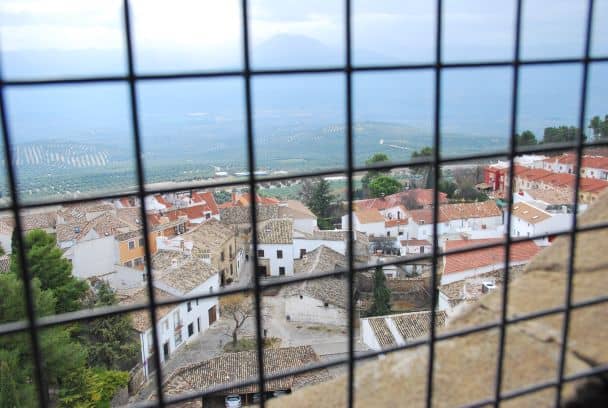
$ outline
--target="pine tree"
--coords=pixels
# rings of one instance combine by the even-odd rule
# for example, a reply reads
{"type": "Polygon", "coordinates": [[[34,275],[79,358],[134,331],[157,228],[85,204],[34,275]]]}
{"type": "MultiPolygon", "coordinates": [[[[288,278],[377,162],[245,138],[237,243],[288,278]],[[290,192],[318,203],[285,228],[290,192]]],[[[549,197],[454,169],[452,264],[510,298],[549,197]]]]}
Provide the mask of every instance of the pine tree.
{"type": "Polygon", "coordinates": [[[391,292],[386,283],[386,278],[381,265],[377,265],[374,272],[373,278],[374,282],[373,295],[373,302],[367,314],[369,316],[379,316],[389,314],[391,311],[391,307],[390,302],[391,292]]]}
{"type": "MultiPolygon", "coordinates": [[[[34,387],[33,371],[31,349],[28,337],[24,332],[13,335],[0,337],[0,406],[32,406],[39,405],[35,399],[37,394],[34,387]]],[[[82,346],[72,339],[71,330],[65,327],[54,327],[40,331],[39,337],[42,360],[42,370],[44,374],[44,385],[47,396],[49,387],[61,387],[63,378],[85,365],[85,351],[82,346]]],[[[23,285],[21,279],[12,273],[0,274],[0,294],[2,298],[0,305],[0,323],[12,322],[25,319],[25,302],[23,294],[23,285]]],[[[55,299],[51,290],[41,290],[41,284],[37,278],[33,278],[31,283],[32,293],[38,316],[45,316],[55,313],[55,299]]]]}
{"type": "MultiPolygon", "coordinates": [[[[100,318],[90,321],[83,327],[81,336],[85,343],[88,353],[88,366],[99,367],[107,369],[129,369],[136,363],[137,355],[137,345],[133,338],[131,323],[126,315],[114,315],[108,317],[100,318]]],[[[101,307],[114,305],[118,303],[114,292],[107,283],[103,282],[99,284],[91,306],[101,307]]]]}
{"type": "MultiPolygon", "coordinates": [[[[56,313],[72,312],[79,309],[83,298],[86,293],[88,287],[87,283],[72,276],[72,267],[69,261],[62,257],[62,252],[55,244],[55,239],[49,234],[41,230],[34,230],[27,233],[24,238],[24,243],[30,275],[39,279],[42,290],[51,290],[56,300],[56,313]]],[[[21,277],[19,258],[15,250],[11,256],[11,272],[21,277]]]]}

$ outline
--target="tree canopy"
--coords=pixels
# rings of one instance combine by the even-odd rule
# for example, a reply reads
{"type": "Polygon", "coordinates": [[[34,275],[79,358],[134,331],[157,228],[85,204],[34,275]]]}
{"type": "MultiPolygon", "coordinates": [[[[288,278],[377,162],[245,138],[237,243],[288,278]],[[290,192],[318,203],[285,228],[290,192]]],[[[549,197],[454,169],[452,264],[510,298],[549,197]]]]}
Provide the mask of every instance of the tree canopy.
{"type": "Polygon", "coordinates": [[[520,134],[516,134],[515,139],[516,137],[516,144],[519,146],[537,145],[539,143],[538,142],[534,133],[529,130],[525,130],[520,134]]]}
{"type": "MultiPolygon", "coordinates": [[[[388,170],[378,170],[370,169],[361,179],[362,186],[365,194],[367,194],[370,182],[375,178],[379,176],[384,174],[388,174],[388,170]]],[[[372,166],[381,163],[390,161],[389,156],[384,153],[374,153],[370,158],[366,160],[365,164],[368,166],[372,166]]]]}
{"type": "MultiPolygon", "coordinates": [[[[138,348],[133,336],[130,319],[125,315],[114,315],[107,317],[99,318],[86,323],[83,327],[80,336],[87,347],[87,360],[89,365],[95,367],[102,367],[106,369],[128,369],[136,364],[138,348]]],[[[118,301],[113,290],[107,283],[101,282],[97,286],[94,298],[90,300],[89,306],[96,307],[116,305],[118,301]]]]}
{"type": "Polygon", "coordinates": [[[401,183],[392,177],[383,175],[376,177],[370,181],[369,186],[370,193],[374,197],[380,197],[393,194],[399,192],[403,187],[401,183]]]}
{"type": "Polygon", "coordinates": [[[334,198],[330,191],[329,183],[325,179],[321,178],[318,181],[314,182],[309,186],[309,190],[304,199],[307,206],[318,218],[318,224],[321,229],[330,229],[332,226],[329,220],[331,204],[334,198]]]}
{"type": "Polygon", "coordinates": [[[603,120],[598,116],[594,116],[590,121],[589,128],[592,129],[593,134],[596,141],[599,141],[608,139],[608,115],[605,115],[603,120]]]}
{"type": "MultiPolygon", "coordinates": [[[[544,129],[543,143],[559,143],[574,142],[578,136],[580,130],[574,126],[560,126],[558,127],[548,127],[544,129]]],[[[587,139],[583,133],[583,140],[587,139]]]]}

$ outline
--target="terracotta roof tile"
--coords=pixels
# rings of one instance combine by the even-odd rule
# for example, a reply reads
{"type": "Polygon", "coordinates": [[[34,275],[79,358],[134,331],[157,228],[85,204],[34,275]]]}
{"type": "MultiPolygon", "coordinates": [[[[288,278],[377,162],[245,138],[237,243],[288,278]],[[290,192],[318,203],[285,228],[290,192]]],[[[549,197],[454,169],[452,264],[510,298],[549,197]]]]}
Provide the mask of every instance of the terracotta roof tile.
{"type": "Polygon", "coordinates": [[[384,317],[377,317],[375,318],[368,318],[368,322],[373,331],[376,338],[380,346],[384,347],[396,345],[396,341],[389,328],[384,317]]]}
{"type": "Polygon", "coordinates": [[[380,222],[384,222],[385,220],[384,218],[377,209],[367,209],[365,210],[361,210],[355,211],[354,215],[357,217],[358,221],[362,224],[366,224],[380,222]]]}
{"type": "Polygon", "coordinates": [[[494,200],[490,200],[479,203],[466,203],[444,204],[439,207],[440,217],[439,215],[440,222],[461,219],[492,217],[497,217],[502,216],[502,212],[494,200]]]}
{"type": "Polygon", "coordinates": [[[317,219],[317,216],[301,202],[296,200],[287,200],[286,202],[279,206],[279,214],[281,217],[285,217],[297,219],[317,219]]]}
{"type": "Polygon", "coordinates": [[[176,251],[160,250],[152,259],[152,268],[162,272],[159,277],[155,277],[155,283],[161,282],[167,285],[183,295],[187,294],[213,276],[217,271],[210,265],[206,263],[199,257],[189,255],[176,251]]]}
{"type": "MultiPolygon", "coordinates": [[[[490,248],[476,250],[444,256],[444,274],[456,273],[486,266],[497,265],[504,264],[504,247],[499,246],[490,248]]],[[[516,262],[529,261],[542,249],[532,241],[525,241],[511,244],[510,257],[510,262],[516,262]]],[[[477,239],[473,240],[452,240],[446,241],[446,251],[448,251],[469,246],[472,247],[491,243],[504,242],[500,239],[477,239]]]]}
{"type": "Polygon", "coordinates": [[[272,219],[260,223],[257,229],[258,243],[263,244],[291,244],[293,241],[293,222],[289,219],[272,219]]]}
{"type": "MultiPolygon", "coordinates": [[[[431,312],[429,311],[421,311],[419,312],[405,313],[401,314],[386,316],[392,320],[401,335],[406,342],[424,337],[429,335],[431,312]]],[[[446,316],[445,311],[440,311],[436,313],[435,323],[435,327],[438,328],[445,326],[446,316]]]]}
{"type": "MultiPolygon", "coordinates": [[[[225,353],[218,357],[178,369],[169,378],[162,386],[168,395],[174,395],[189,391],[199,391],[215,386],[251,379],[257,377],[257,354],[254,350],[235,353],[225,353]]],[[[264,372],[269,375],[276,374],[318,362],[319,358],[309,345],[274,349],[265,349],[264,354],[264,372]]],[[[321,382],[330,379],[327,370],[316,370],[297,375],[291,375],[267,381],[265,387],[266,391],[286,390],[300,388],[306,385],[321,382]]],[[[258,384],[221,391],[222,396],[235,393],[241,394],[258,392],[258,384]]]]}

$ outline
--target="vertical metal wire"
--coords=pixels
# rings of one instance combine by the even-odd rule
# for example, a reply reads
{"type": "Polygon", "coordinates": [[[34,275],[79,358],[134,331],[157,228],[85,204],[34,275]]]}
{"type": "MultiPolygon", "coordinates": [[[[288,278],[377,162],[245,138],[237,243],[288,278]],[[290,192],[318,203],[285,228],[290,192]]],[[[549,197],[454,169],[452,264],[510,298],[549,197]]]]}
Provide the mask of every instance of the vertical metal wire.
{"type": "Polygon", "coordinates": [[[506,332],[507,311],[508,305],[508,287],[510,272],[511,229],[513,198],[514,162],[517,143],[516,135],[517,129],[517,118],[518,104],[520,45],[521,33],[522,0],[517,0],[515,14],[514,53],[511,110],[509,141],[509,165],[506,202],[506,221],[505,225],[506,239],[504,250],[504,258],[505,256],[502,293],[502,306],[500,318],[500,332],[498,352],[494,396],[494,406],[498,407],[500,403],[500,397],[502,385],[502,378],[506,332]]]}
{"type": "Polygon", "coordinates": [[[257,250],[258,246],[257,237],[257,203],[256,184],[254,175],[256,167],[255,162],[255,152],[253,128],[250,59],[248,13],[248,0],[242,0],[243,48],[243,59],[245,94],[247,145],[249,172],[248,183],[249,181],[252,241],[253,275],[255,310],[256,340],[258,364],[259,392],[262,397],[260,400],[260,407],[263,408],[265,405],[264,355],[262,334],[261,291],[260,279],[258,275],[258,263],[257,250]]]}
{"type": "Polygon", "coordinates": [[[134,55],[131,28],[129,0],[123,0],[125,40],[127,52],[128,76],[134,149],[138,186],[138,195],[141,207],[142,224],[145,246],[145,255],[146,279],[149,303],[148,308],[151,320],[151,324],[153,337],[154,355],[153,357],[156,365],[156,388],[158,396],[158,406],[164,407],[164,397],[162,387],[162,370],[160,358],[160,339],[157,326],[157,316],[153,281],[152,266],[149,241],[149,229],[146,215],[145,192],[145,182],[138,114],[136,86],[136,78],[134,68],[134,55]]]}
{"type": "Polygon", "coordinates": [[[348,266],[349,270],[347,286],[348,300],[348,355],[349,359],[348,370],[348,378],[347,401],[348,407],[352,408],[354,403],[354,335],[355,303],[353,298],[354,290],[354,241],[353,218],[353,134],[352,130],[353,126],[352,119],[352,53],[351,0],[345,0],[345,64],[346,94],[345,106],[346,108],[346,141],[347,175],[348,209],[348,266]]]}
{"type": "MultiPolygon", "coordinates": [[[[30,276],[29,267],[25,253],[24,234],[22,227],[20,213],[20,198],[17,189],[16,171],[13,165],[11,140],[9,133],[8,116],[6,112],[5,89],[1,81],[0,82],[0,116],[4,146],[4,155],[7,172],[7,177],[11,194],[12,203],[11,207],[15,223],[18,256],[21,267],[21,276],[26,303],[26,310],[32,353],[33,367],[35,380],[38,392],[39,403],[41,407],[47,406],[47,396],[45,392],[44,381],[42,366],[42,358],[38,334],[40,334],[36,326],[36,314],[30,276]]],[[[2,79],[1,62],[0,64],[0,80],[2,79]]]]}
{"type": "Polygon", "coordinates": [[[589,62],[591,42],[594,1],[589,0],[586,21],[586,28],[584,49],[583,72],[581,86],[581,95],[578,127],[579,129],[576,139],[575,188],[574,205],[572,223],[572,228],[570,232],[570,242],[565,297],[565,309],[562,330],[560,354],[558,373],[558,382],[555,403],[557,407],[561,406],[562,392],[563,387],[568,343],[568,335],[571,315],[573,283],[575,261],[578,220],[579,191],[580,187],[580,172],[582,160],[583,148],[583,135],[584,131],[588,80],[589,62]]]}
{"type": "Polygon", "coordinates": [[[427,383],[426,406],[430,408],[432,405],[433,383],[434,361],[436,336],[435,323],[436,319],[437,287],[437,270],[438,264],[437,259],[439,251],[438,244],[439,200],[439,193],[438,189],[440,168],[440,136],[441,130],[440,126],[441,110],[441,72],[442,68],[441,64],[442,58],[442,0],[437,0],[436,7],[436,19],[435,66],[434,70],[435,74],[434,117],[433,154],[432,168],[433,170],[433,225],[432,232],[433,236],[432,251],[432,270],[430,286],[431,286],[430,295],[431,295],[430,306],[429,351],[427,378],[427,383]]]}

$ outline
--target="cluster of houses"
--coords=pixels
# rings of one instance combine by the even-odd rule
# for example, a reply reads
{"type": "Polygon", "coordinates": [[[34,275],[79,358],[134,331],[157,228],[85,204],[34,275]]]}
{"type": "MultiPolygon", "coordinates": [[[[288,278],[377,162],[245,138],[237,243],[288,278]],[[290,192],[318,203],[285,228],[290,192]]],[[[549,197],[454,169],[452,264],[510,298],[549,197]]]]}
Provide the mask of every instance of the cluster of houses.
{"type": "MultiPolygon", "coordinates": [[[[335,275],[281,285],[279,316],[272,316],[297,324],[343,325],[347,323],[349,296],[347,282],[342,272],[348,268],[347,245],[350,225],[348,214],[343,215],[340,230],[319,230],[316,217],[300,200],[281,201],[247,193],[233,193],[227,202],[218,204],[212,191],[190,191],[147,196],[145,200],[146,213],[142,214],[141,203],[133,197],[61,206],[52,210],[34,210],[24,213],[22,221],[25,230],[42,229],[55,235],[64,257],[72,263],[74,275],[93,284],[102,280],[114,288],[122,304],[138,304],[147,302],[147,252],[151,257],[150,262],[155,298],[177,300],[173,305],[158,308],[156,327],[159,334],[160,360],[163,364],[182,346],[206,331],[221,315],[219,297],[210,295],[229,285],[248,285],[255,274],[263,279],[278,279],[291,276],[311,276],[332,271],[335,275]],[[256,203],[257,253],[252,253],[252,235],[250,207],[253,199],[256,203]],[[198,295],[206,297],[192,301],[178,301],[184,297],[192,298],[198,295]],[[146,217],[148,235],[144,236],[142,217],[146,217]],[[250,258],[256,256],[258,268],[254,272],[250,258]]],[[[508,163],[498,163],[486,166],[482,188],[490,192],[493,199],[484,202],[452,203],[443,192],[438,194],[437,225],[434,229],[434,192],[429,189],[412,189],[378,198],[353,201],[354,263],[372,268],[389,256],[398,261],[383,270],[390,281],[416,279],[421,282],[420,293],[437,290],[438,304],[436,323],[439,327],[462,307],[503,284],[505,257],[503,243],[507,232],[514,238],[534,238],[511,244],[509,267],[515,275],[545,246],[550,245],[555,233],[570,229],[573,215],[574,155],[565,154],[557,157],[521,156],[515,163],[513,205],[511,209],[511,231],[505,231],[505,189],[509,184],[508,163]],[[438,260],[438,288],[428,288],[425,279],[432,269],[425,255],[433,253],[434,230],[442,256],[438,260]],[[487,246],[467,252],[457,252],[465,247],[487,246]]],[[[427,334],[430,313],[428,309],[360,320],[361,339],[371,349],[393,347],[427,334]]],[[[608,157],[586,156],[582,159],[580,191],[581,209],[595,201],[599,192],[608,187],[608,157]]],[[[134,329],[139,337],[142,370],[146,378],[155,370],[151,323],[147,310],[131,313],[134,329]]],[[[9,252],[14,222],[9,216],[0,216],[0,245],[9,252]]],[[[8,269],[8,257],[0,257],[0,271],[8,269]]],[[[412,282],[402,284],[411,288],[412,282]]]]}

